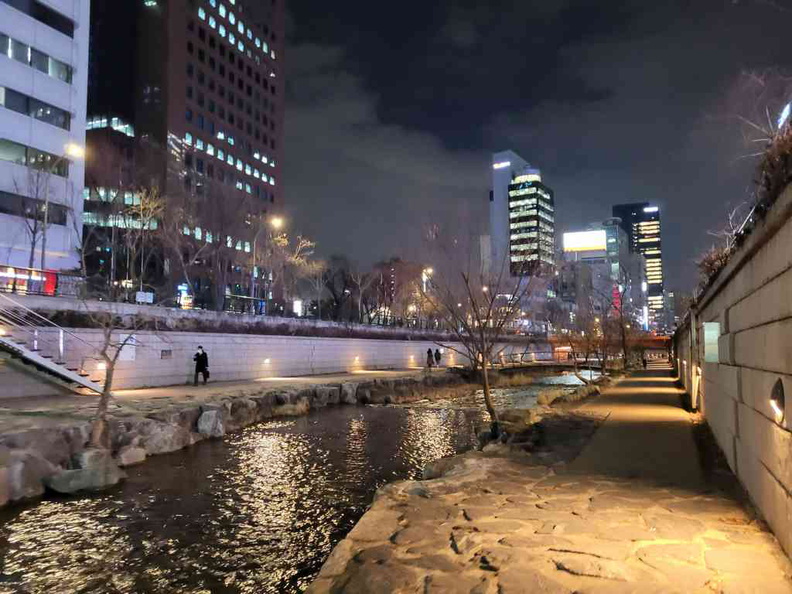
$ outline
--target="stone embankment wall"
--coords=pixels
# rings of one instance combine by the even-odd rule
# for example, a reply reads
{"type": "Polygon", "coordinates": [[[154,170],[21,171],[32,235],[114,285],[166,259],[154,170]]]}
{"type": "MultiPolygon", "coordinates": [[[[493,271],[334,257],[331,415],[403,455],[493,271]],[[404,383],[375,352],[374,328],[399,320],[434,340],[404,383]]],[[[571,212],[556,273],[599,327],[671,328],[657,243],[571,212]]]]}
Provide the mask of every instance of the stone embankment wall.
{"type": "Polygon", "coordinates": [[[700,295],[687,320],[676,333],[675,346],[680,378],[688,392],[693,406],[701,410],[734,472],[743,484],[788,554],[792,555],[792,386],[792,188],[788,188],[768,212],[710,286],[700,295]]]}
{"type": "MultiPolygon", "coordinates": [[[[233,394],[217,394],[199,402],[184,399],[174,402],[158,401],[157,410],[146,413],[134,411],[121,400],[111,406],[109,424],[110,448],[119,465],[126,466],[142,462],[149,456],[177,451],[208,438],[216,438],[255,423],[278,417],[297,416],[332,405],[404,403],[424,398],[430,393],[471,389],[456,373],[427,374],[421,378],[378,379],[372,381],[317,385],[278,389],[267,388],[240,390],[233,394]]],[[[42,496],[47,484],[77,465],[81,453],[87,449],[91,422],[95,407],[89,406],[83,411],[73,411],[69,416],[72,421],[61,420],[48,426],[0,435],[0,504],[42,496]]]]}
{"type": "MultiPolygon", "coordinates": [[[[349,372],[367,370],[419,368],[425,366],[427,349],[438,349],[437,343],[428,341],[327,338],[185,332],[164,332],[143,331],[135,333],[135,344],[125,347],[116,368],[114,379],[114,389],[126,389],[184,384],[193,380],[194,364],[192,358],[199,344],[208,352],[211,377],[213,381],[238,381],[264,378],[349,372]]],[[[85,369],[94,381],[103,381],[102,365],[94,353],[103,344],[103,334],[101,330],[71,328],[65,336],[65,356],[68,367],[85,369]]],[[[552,351],[547,343],[509,344],[501,345],[506,356],[523,357],[525,361],[552,360],[552,351]]],[[[56,330],[41,329],[40,345],[46,354],[55,355],[56,330]]],[[[446,365],[466,364],[466,358],[446,348],[441,362],[446,365]]],[[[113,340],[122,340],[127,332],[118,332],[113,340]]],[[[458,350],[464,352],[462,345],[450,343],[458,350]]]]}

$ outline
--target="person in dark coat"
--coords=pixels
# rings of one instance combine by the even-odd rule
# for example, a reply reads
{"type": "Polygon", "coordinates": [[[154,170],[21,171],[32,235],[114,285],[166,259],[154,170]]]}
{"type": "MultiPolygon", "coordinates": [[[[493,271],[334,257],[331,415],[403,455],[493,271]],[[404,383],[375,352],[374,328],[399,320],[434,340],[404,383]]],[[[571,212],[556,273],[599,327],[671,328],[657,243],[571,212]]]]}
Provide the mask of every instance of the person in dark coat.
{"type": "Polygon", "coordinates": [[[434,356],[431,348],[430,347],[427,351],[427,368],[431,368],[434,364],[434,356]]]}
{"type": "Polygon", "coordinates": [[[209,377],[208,356],[206,352],[204,351],[202,346],[198,346],[198,349],[193,358],[195,364],[194,385],[198,385],[198,377],[200,373],[203,377],[203,383],[206,384],[209,377]]]}
{"type": "Polygon", "coordinates": [[[440,366],[441,358],[442,357],[441,353],[438,348],[437,350],[436,348],[434,355],[435,362],[438,367],[440,366]]]}

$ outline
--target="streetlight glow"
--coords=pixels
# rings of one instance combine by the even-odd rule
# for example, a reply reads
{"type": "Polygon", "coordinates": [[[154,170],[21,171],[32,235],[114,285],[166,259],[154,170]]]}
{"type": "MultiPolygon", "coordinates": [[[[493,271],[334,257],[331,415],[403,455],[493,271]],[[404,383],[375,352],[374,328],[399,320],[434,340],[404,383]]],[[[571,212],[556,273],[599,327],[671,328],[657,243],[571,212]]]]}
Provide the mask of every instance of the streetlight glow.
{"type": "Polygon", "coordinates": [[[69,143],[64,147],[65,155],[72,158],[77,159],[82,159],[85,155],[85,151],[84,147],[74,143],[69,143]]]}
{"type": "Polygon", "coordinates": [[[270,224],[274,229],[278,230],[282,228],[284,224],[284,222],[283,218],[278,216],[275,216],[270,219],[270,224]]]}

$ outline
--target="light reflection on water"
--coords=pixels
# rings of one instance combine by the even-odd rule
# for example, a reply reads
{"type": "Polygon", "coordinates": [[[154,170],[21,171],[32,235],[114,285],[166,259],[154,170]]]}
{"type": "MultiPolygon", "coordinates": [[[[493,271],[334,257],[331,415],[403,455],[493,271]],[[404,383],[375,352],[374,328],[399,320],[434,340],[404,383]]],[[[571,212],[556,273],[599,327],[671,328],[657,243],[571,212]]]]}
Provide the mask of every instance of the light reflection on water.
{"type": "Polygon", "coordinates": [[[57,499],[0,511],[0,592],[297,592],[310,582],[329,552],[361,516],[378,486],[398,478],[416,478],[427,463],[469,448],[475,441],[474,429],[483,419],[481,411],[412,409],[389,407],[337,407],[288,422],[273,422],[246,429],[222,441],[205,442],[182,452],[152,458],[140,467],[129,469],[129,479],[117,489],[98,495],[57,499]]]}
{"type": "MultiPolygon", "coordinates": [[[[533,408],[540,393],[549,390],[567,389],[571,391],[583,385],[583,382],[570,372],[558,375],[534,377],[531,383],[524,386],[503,388],[492,388],[491,393],[494,406],[499,409],[520,408],[533,408]]],[[[483,390],[478,390],[469,396],[457,397],[445,399],[425,400],[405,406],[412,408],[445,409],[476,409],[481,410],[485,409],[483,390]]],[[[599,377],[599,372],[581,371],[581,375],[589,379],[599,377]]]]}

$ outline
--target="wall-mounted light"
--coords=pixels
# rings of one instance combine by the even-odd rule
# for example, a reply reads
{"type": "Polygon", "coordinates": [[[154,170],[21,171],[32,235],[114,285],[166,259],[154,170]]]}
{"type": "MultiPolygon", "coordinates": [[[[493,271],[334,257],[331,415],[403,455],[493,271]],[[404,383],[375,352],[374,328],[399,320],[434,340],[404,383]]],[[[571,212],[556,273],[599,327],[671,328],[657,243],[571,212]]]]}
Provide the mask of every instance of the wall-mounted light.
{"type": "Polygon", "coordinates": [[[264,361],[264,363],[265,365],[269,365],[271,361],[269,358],[266,358],[264,361]]]}
{"type": "Polygon", "coordinates": [[[96,367],[98,371],[99,370],[102,371],[106,370],[106,363],[104,362],[99,362],[96,367]]]}
{"type": "Polygon", "coordinates": [[[781,379],[778,379],[774,385],[771,392],[770,401],[771,408],[773,409],[777,423],[783,423],[785,412],[785,395],[783,383],[781,379]]]}
{"type": "Polygon", "coordinates": [[[508,161],[503,161],[505,162],[500,162],[493,164],[493,169],[497,170],[502,169],[504,169],[510,166],[512,164],[508,161]]]}

